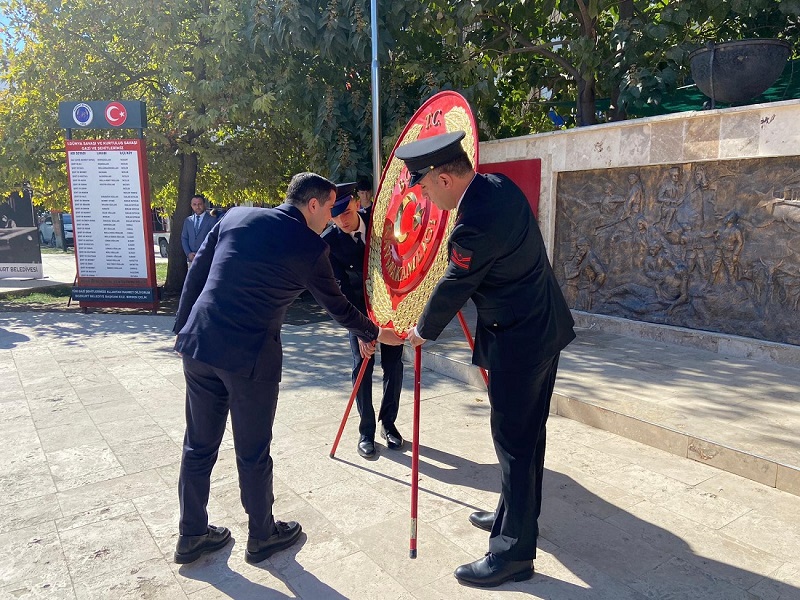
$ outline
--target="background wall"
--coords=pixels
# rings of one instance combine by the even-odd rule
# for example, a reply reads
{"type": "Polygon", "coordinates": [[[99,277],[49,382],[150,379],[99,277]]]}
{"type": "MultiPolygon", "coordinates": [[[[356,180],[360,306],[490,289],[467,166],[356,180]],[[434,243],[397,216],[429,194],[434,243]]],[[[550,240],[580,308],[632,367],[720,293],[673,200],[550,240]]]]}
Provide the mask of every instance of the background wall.
{"type": "Polygon", "coordinates": [[[554,244],[556,188],[558,172],[636,166],[658,165],[726,159],[800,155],[800,99],[781,102],[718,110],[688,112],[522,137],[480,143],[481,163],[490,163],[535,158],[542,159],[542,173],[539,222],[551,257],[554,244]]]}
{"type": "MultiPolygon", "coordinates": [[[[586,232],[569,231],[573,226],[563,217],[588,214],[596,201],[604,180],[609,188],[624,189],[625,173],[636,172],[646,180],[649,174],[661,181],[671,168],[681,173],[681,186],[687,187],[692,174],[698,170],[723,171],[736,164],[741,183],[749,182],[749,174],[764,179],[773,171],[770,160],[747,160],[771,157],[793,157],[788,159],[772,159],[782,172],[781,181],[792,182],[800,153],[800,101],[792,101],[718,110],[683,113],[483,143],[480,150],[482,163],[538,158],[542,161],[539,221],[551,259],[561,280],[568,258],[564,249],[574,247],[578,236],[585,242],[586,232]],[[587,195],[577,206],[576,191],[586,188],[587,195]],[[595,186],[580,182],[599,182],[595,186]],[[574,183],[569,191],[566,182],[574,183]]],[[[701,310],[710,298],[721,307],[727,300],[714,290],[709,294],[698,273],[693,273],[695,293],[689,293],[693,302],[674,309],[664,304],[664,318],[656,318],[647,310],[631,314],[608,310],[583,298],[573,303],[573,308],[596,313],[614,314],[640,320],[797,344],[796,339],[726,324],[724,310],[701,310]]],[[[800,255],[793,249],[794,213],[800,210],[791,205],[792,219],[785,221],[768,217],[755,224],[745,221],[762,238],[773,230],[792,240],[789,248],[780,248],[771,256],[768,244],[750,245],[748,252],[764,253],[764,259],[770,268],[778,265],[789,276],[779,289],[777,308],[783,308],[781,298],[795,292],[795,278],[800,283],[800,255]]],[[[754,298],[767,295],[751,279],[731,282],[726,292],[735,306],[739,304],[738,295],[752,303],[753,319],[769,320],[769,312],[757,308],[754,298]]],[[[678,226],[664,222],[656,225],[665,236],[673,236],[672,257],[680,273],[686,266],[676,264],[681,261],[678,226]]],[[[716,215],[717,224],[708,224],[707,259],[709,268],[719,244],[712,234],[723,229],[721,215],[716,215]]],[[[742,199],[731,199],[744,185],[737,183],[726,192],[741,214],[742,199]]],[[[630,224],[623,223],[618,237],[631,236],[630,224]]],[[[641,262],[631,258],[631,274],[641,270],[641,262]]],[[[649,197],[656,194],[655,181],[645,185],[649,197]]],[[[796,316],[797,306],[790,306],[788,318],[796,316]]],[[[772,193],[767,184],[759,195],[772,193]]],[[[600,263],[609,258],[597,252],[600,263]]],[[[745,230],[746,240],[757,238],[745,230]]],[[[627,281],[624,275],[617,280],[615,284],[627,281]]],[[[761,256],[748,256],[751,263],[761,256]]],[[[740,315],[743,323],[751,317],[740,315]]],[[[669,248],[663,254],[669,258],[669,248]]]]}

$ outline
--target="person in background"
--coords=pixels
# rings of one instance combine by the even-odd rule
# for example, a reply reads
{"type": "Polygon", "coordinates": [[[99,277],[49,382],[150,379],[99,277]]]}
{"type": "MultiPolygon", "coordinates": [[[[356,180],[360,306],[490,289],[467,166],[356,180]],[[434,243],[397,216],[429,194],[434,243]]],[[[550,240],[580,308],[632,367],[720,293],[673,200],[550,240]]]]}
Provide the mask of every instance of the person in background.
{"type": "Polygon", "coordinates": [[[191,198],[191,206],[193,214],[186,218],[183,227],[181,235],[181,243],[189,264],[193,261],[196,254],[209,232],[217,221],[216,217],[212,216],[207,210],[205,195],[197,193],[191,198]]]}
{"type": "Polygon", "coordinates": [[[360,209],[366,209],[371,207],[373,202],[373,191],[371,182],[367,178],[362,178],[357,181],[356,187],[360,209]]]}

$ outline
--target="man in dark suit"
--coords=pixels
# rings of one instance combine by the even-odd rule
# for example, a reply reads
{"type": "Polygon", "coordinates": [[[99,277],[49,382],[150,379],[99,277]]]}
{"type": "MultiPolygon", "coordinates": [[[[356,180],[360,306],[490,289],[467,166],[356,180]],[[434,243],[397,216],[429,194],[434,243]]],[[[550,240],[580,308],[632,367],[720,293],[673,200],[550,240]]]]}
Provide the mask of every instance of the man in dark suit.
{"type": "Polygon", "coordinates": [[[179,482],[180,534],[174,558],[177,563],[187,563],[226,545],[231,535],[227,528],[209,525],[206,509],[212,472],[230,410],[242,501],[249,518],[249,534],[245,558],[250,563],[259,562],[296,541],[302,530],[297,522],[284,523],[273,519],[271,438],[281,376],[282,350],[279,335],[288,306],[307,288],[336,321],[356,334],[365,357],[375,351],[371,341],[399,344],[402,340],[390,329],[380,329],[348,302],[337,286],[328,257],[328,247],[319,236],[330,218],[330,209],[335,199],[335,186],[325,178],[309,172],[294,176],[287,190],[286,203],[274,209],[234,208],[215,225],[198,251],[186,279],[179,304],[174,331],[178,334],[175,349],[182,355],[186,386],[186,429],[179,482]]]}
{"type": "MultiPolygon", "coordinates": [[[[349,301],[361,311],[367,312],[363,289],[364,273],[365,241],[372,208],[359,209],[359,199],[354,195],[355,183],[337,185],[337,198],[331,211],[334,225],[325,230],[322,236],[329,246],[334,275],[342,291],[349,301]]],[[[388,449],[399,450],[403,445],[403,439],[394,424],[398,414],[403,372],[402,346],[380,345],[381,366],[383,371],[383,396],[378,418],[381,422],[381,436],[386,440],[388,449]]],[[[356,397],[356,402],[360,416],[358,454],[367,459],[376,458],[375,444],[376,420],[372,400],[372,376],[375,358],[371,356],[356,397]]],[[[352,380],[354,385],[364,359],[360,351],[357,337],[351,332],[349,337],[353,360],[352,380]]]]}
{"type": "Polygon", "coordinates": [[[196,193],[191,200],[191,205],[193,214],[186,218],[183,227],[181,235],[181,244],[190,264],[193,260],[197,252],[208,234],[218,219],[210,214],[206,209],[206,200],[204,194],[196,193]]]}
{"type": "Polygon", "coordinates": [[[397,149],[395,156],[405,161],[411,177],[409,187],[420,183],[423,196],[442,210],[457,210],[457,220],[448,242],[449,264],[427,303],[415,328],[410,329],[407,336],[413,347],[437,338],[469,297],[476,304],[478,315],[473,363],[489,370],[488,390],[491,408],[491,431],[501,471],[501,492],[496,512],[474,512],[469,518],[474,525],[490,531],[489,551],[483,558],[459,567],[454,576],[465,585],[493,587],[511,579],[519,581],[532,577],[541,502],[546,425],[560,351],[574,338],[573,321],[549,263],[541,233],[523,192],[505,176],[476,174],[460,143],[465,132],[454,132],[412,142],[397,149]]]}

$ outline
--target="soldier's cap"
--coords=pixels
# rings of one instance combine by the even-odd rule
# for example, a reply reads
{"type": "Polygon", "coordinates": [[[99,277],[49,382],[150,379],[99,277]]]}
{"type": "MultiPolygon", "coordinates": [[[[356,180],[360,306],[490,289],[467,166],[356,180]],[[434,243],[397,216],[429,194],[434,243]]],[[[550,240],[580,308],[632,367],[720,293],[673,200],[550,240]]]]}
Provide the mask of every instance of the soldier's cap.
{"type": "Polygon", "coordinates": [[[331,217],[337,217],[347,210],[349,204],[353,198],[356,185],[354,181],[349,183],[341,184],[336,184],[336,200],[331,209],[331,217]]]}
{"type": "Polygon", "coordinates": [[[404,161],[411,176],[408,187],[413,187],[431,171],[437,167],[452,161],[465,153],[461,145],[461,141],[467,134],[463,131],[456,131],[437,135],[412,142],[399,147],[395,152],[395,156],[404,161]]]}

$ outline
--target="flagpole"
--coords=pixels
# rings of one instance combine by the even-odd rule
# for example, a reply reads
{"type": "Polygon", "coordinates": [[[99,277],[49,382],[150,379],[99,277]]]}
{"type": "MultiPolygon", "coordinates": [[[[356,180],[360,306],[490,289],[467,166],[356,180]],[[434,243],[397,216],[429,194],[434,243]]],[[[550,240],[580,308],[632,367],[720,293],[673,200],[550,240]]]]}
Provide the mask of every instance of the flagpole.
{"type": "Polygon", "coordinates": [[[373,167],[373,197],[377,198],[377,192],[382,171],[381,152],[380,153],[381,143],[380,107],[379,96],[379,80],[380,76],[378,54],[378,17],[377,0],[371,0],[371,45],[372,51],[371,74],[372,118],[373,145],[372,149],[373,167]]]}

